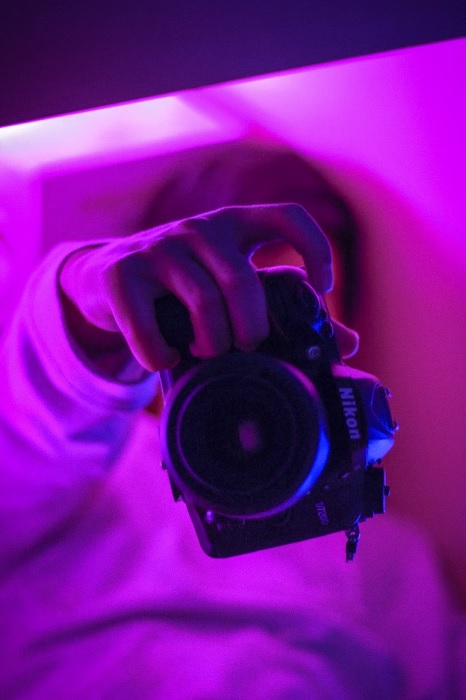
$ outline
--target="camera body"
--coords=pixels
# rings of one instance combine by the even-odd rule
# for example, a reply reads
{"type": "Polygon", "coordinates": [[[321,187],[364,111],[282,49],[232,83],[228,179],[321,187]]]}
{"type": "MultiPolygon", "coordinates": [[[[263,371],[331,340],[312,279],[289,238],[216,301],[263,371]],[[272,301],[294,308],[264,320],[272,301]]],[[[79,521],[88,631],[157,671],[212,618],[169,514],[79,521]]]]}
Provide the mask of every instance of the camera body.
{"type": "Polygon", "coordinates": [[[393,444],[396,427],[388,406],[388,393],[376,377],[347,366],[342,362],[332,323],[323,300],[305,280],[300,270],[283,266],[258,272],[265,291],[271,330],[269,337],[255,352],[232,351],[226,355],[210,360],[198,360],[188,350],[194,336],[186,309],[171,295],[155,302],[158,324],[168,343],[180,349],[181,361],[174,369],[160,373],[165,403],[160,426],[163,466],[167,470],[175,499],[185,502],[203,550],[212,557],[226,557],[342,531],[347,534],[347,559],[353,559],[359,537],[359,523],[384,510],[388,488],[379,462],[393,444]]]}

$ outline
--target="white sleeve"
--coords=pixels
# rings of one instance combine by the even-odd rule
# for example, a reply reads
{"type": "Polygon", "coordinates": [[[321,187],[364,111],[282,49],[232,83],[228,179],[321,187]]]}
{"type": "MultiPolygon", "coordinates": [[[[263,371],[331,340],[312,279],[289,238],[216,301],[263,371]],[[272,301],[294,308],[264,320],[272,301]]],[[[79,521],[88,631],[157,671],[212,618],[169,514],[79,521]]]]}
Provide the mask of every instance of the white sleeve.
{"type": "Polygon", "coordinates": [[[64,257],[79,246],[75,243],[61,245],[49,255],[31,279],[15,316],[3,338],[0,356],[0,572],[48,538],[73,516],[114,463],[124,446],[133,422],[135,411],[149,402],[155,391],[157,376],[146,373],[138,366],[138,371],[126,374],[140,379],[111,381],[97,375],[80,360],[66,331],[58,294],[57,272],[64,257]]]}

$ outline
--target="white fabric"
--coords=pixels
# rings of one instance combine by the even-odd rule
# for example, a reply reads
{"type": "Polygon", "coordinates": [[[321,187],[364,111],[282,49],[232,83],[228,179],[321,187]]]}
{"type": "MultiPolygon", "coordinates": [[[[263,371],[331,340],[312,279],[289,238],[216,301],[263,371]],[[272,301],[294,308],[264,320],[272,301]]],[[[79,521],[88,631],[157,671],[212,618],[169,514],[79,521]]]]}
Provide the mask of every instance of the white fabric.
{"type": "Polygon", "coordinates": [[[344,538],[341,534],[226,560],[210,560],[200,549],[184,505],[174,503],[165,473],[161,469],[156,420],[140,411],[153,394],[157,379],[151,375],[139,382],[111,382],[97,376],[79,360],[64,329],[56,289],[56,269],[71,247],[57,248],[32,279],[19,312],[6,337],[0,357],[1,414],[0,431],[0,699],[132,699],[153,700],[274,699],[456,698],[466,697],[464,623],[451,612],[438,571],[421,536],[388,515],[363,524],[360,548],[353,564],[344,563],[344,538]]]}

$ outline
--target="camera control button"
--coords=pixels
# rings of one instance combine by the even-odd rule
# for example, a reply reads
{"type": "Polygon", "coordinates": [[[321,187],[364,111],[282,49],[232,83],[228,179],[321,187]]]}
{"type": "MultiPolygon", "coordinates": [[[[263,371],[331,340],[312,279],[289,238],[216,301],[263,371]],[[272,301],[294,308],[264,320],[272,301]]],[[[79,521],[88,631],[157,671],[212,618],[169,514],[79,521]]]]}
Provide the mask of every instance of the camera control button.
{"type": "Polygon", "coordinates": [[[321,358],[322,352],[321,348],[317,345],[312,345],[314,346],[310,346],[307,350],[307,353],[308,359],[312,360],[316,360],[321,358]]]}
{"type": "Polygon", "coordinates": [[[318,317],[321,311],[321,306],[318,297],[308,285],[304,285],[301,289],[302,298],[306,305],[306,309],[312,318],[318,317]]]}
{"type": "Polygon", "coordinates": [[[320,331],[322,337],[326,340],[332,338],[334,334],[334,330],[333,326],[329,321],[325,321],[322,325],[320,331]]]}
{"type": "Polygon", "coordinates": [[[207,510],[204,517],[205,521],[208,525],[213,525],[216,519],[214,511],[210,510],[207,510]]]}

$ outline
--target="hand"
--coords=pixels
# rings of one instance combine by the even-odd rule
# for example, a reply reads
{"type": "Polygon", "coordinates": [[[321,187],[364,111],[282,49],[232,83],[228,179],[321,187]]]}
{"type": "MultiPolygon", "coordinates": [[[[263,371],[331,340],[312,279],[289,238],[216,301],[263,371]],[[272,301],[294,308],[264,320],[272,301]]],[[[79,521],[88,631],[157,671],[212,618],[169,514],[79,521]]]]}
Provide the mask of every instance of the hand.
{"type": "MultiPolygon", "coordinates": [[[[178,360],[177,351],[167,345],[158,327],[154,311],[154,300],[170,292],[177,296],[189,311],[195,337],[190,352],[201,358],[210,358],[227,352],[233,346],[243,350],[255,349],[268,335],[269,329],[264,292],[249,258],[257,247],[270,241],[283,240],[291,244],[302,257],[310,284],[321,294],[330,290],[333,284],[330,246],[322,231],[302,207],[292,204],[226,208],[115,240],[103,245],[79,250],[66,260],[60,273],[60,285],[65,301],[64,305],[70,330],[81,347],[97,358],[99,346],[105,352],[129,350],[142,366],[152,372],[173,366],[178,360]]],[[[338,338],[346,347],[345,354],[352,354],[357,346],[357,338],[353,332],[337,323],[338,338]]]]}

